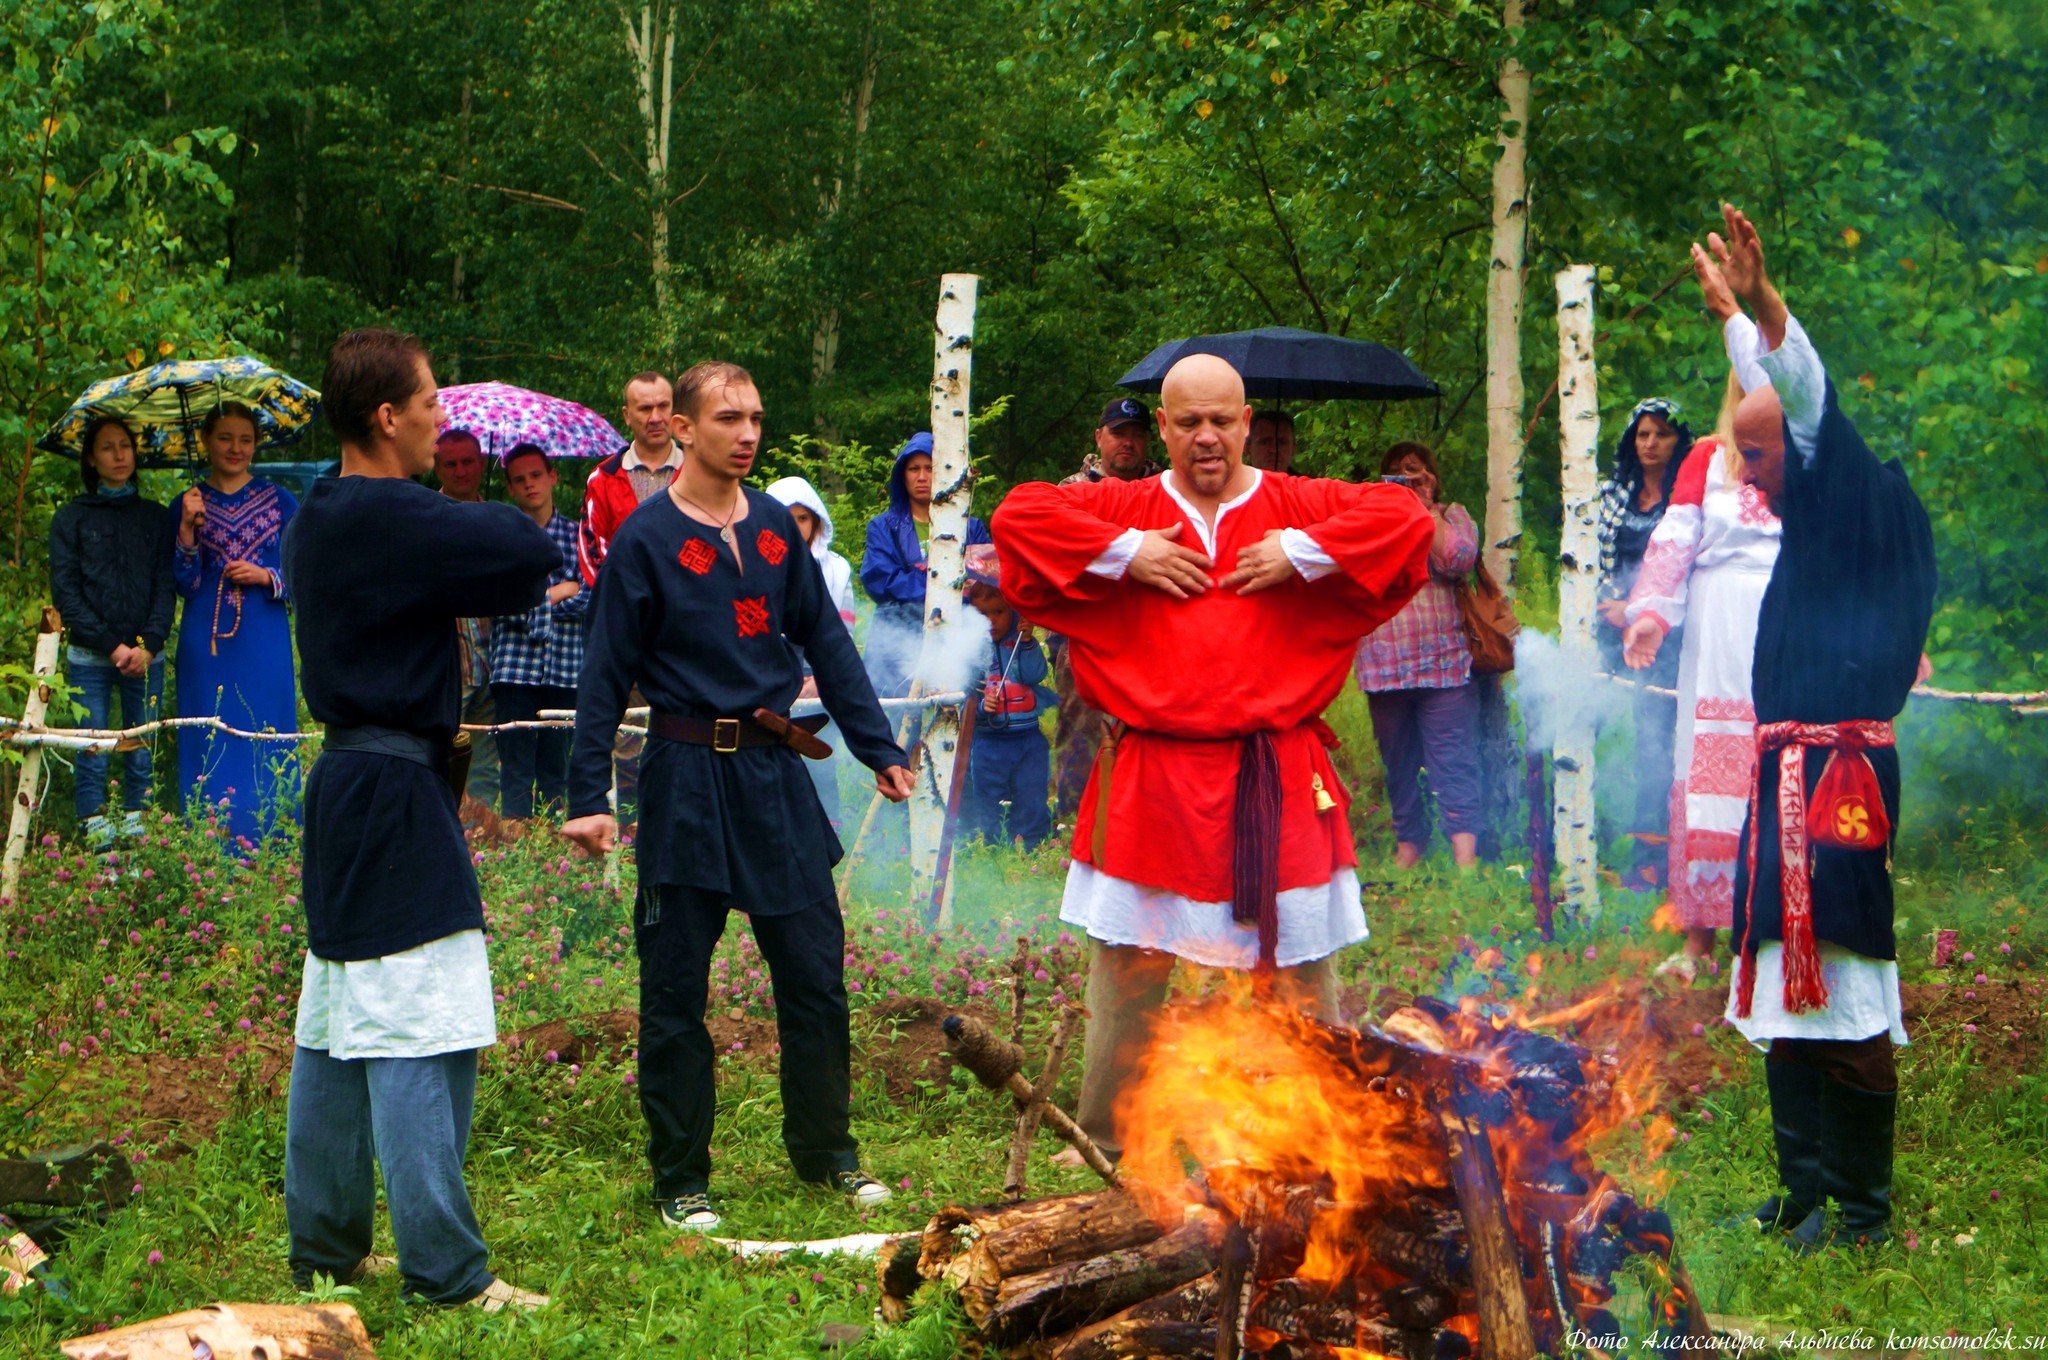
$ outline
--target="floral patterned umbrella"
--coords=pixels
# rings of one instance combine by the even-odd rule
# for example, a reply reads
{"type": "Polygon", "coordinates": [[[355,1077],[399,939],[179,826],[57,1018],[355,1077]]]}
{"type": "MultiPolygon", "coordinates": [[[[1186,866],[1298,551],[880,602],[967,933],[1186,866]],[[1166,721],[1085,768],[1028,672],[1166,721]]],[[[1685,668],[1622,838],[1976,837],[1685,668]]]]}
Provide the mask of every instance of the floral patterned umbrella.
{"type": "Polygon", "coordinates": [[[320,392],[248,355],[217,359],[171,361],[91,384],[38,442],[39,449],[80,458],[86,427],[99,416],[118,416],[131,426],[138,442],[137,457],[151,463],[194,463],[204,458],[198,431],[207,414],[223,402],[239,402],[255,412],[260,447],[290,443],[311,424],[320,407],[320,392]]]}
{"type": "Polygon", "coordinates": [[[440,395],[446,429],[464,430],[475,436],[487,455],[500,457],[521,444],[535,444],[551,457],[602,459],[616,453],[628,443],[601,415],[578,403],[502,383],[484,382],[441,388],[440,395]]]}

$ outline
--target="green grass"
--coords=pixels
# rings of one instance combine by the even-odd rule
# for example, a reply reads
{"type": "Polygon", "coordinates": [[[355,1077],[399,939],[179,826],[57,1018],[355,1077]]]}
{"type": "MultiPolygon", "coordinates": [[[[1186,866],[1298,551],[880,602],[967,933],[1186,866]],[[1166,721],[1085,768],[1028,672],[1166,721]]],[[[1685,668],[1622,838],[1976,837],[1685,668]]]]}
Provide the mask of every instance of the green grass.
{"type": "MultiPolygon", "coordinates": [[[[101,1135],[129,1139],[143,1193],[103,1223],[78,1224],[52,1254],[74,1297],[70,1307],[37,1291],[0,1301],[0,1351],[39,1356],[65,1335],[220,1300],[290,1301],[281,1193],[284,1101],[264,1085],[264,1051],[288,1044],[297,977],[295,862],[289,844],[240,862],[203,834],[167,823],[151,841],[107,865],[56,843],[36,851],[0,966],[0,1152],[101,1135]],[[144,1056],[152,1087],[184,1063],[218,1083],[216,1128],[136,1130],[144,1056]]],[[[1710,1309],[1805,1327],[2046,1333],[2048,1084],[2039,1064],[2048,927],[2037,908],[2047,878],[2022,839],[1979,840],[1900,863],[1902,966],[1908,980],[2025,998],[2021,1039],[1940,1020],[1921,1026],[1902,1058],[1897,1245],[1876,1255],[1797,1259],[1753,1235],[1716,1224],[1767,1193],[1771,1162],[1758,1062],[1732,1033],[1709,1026],[1698,1045],[1721,1058],[1727,1078],[1668,1098],[1680,1139],[1654,1168],[1613,1147],[1602,1161],[1674,1214],[1680,1247],[1710,1309]],[[1956,927],[1976,961],[1936,973],[1926,960],[1934,929],[1956,927]]],[[[558,1300],[539,1316],[496,1318],[403,1305],[390,1278],[350,1292],[385,1357],[812,1356],[828,1321],[870,1328],[843,1356],[939,1359],[958,1354],[967,1331],[953,1306],[928,1289],[909,1324],[879,1327],[871,1262],[815,1259],[739,1264],[705,1244],[664,1231],[648,1208],[630,1055],[598,1052],[578,1067],[502,1046],[485,1061],[469,1168],[477,1209],[502,1274],[558,1300]]],[[[891,993],[999,1006],[1015,937],[1027,937],[1035,971],[1032,1041],[1042,1042],[1056,992],[1076,993],[1080,952],[1052,920],[1063,872],[1054,849],[1030,857],[977,850],[963,855],[953,932],[926,937],[901,905],[902,883],[886,866],[862,866],[848,923],[857,1032],[855,1125],[869,1169],[899,1188],[896,1201],[861,1222],[838,1199],[796,1183],[781,1152],[773,1055],[744,1048],[721,1059],[715,1187],[732,1236],[803,1238],[919,1227],[938,1205],[996,1198],[1010,1121],[1004,1105],[941,1066],[892,1097],[881,1071],[891,993]]],[[[1352,988],[1516,992],[1538,1007],[1612,978],[1643,978],[1676,941],[1650,930],[1651,899],[1612,891],[1599,921],[1534,940],[1523,881],[1506,867],[1463,878],[1436,863],[1367,896],[1375,936],[1343,961],[1352,988]],[[1498,973],[1474,972],[1483,946],[1503,951],[1498,973]],[[1543,960],[1530,997],[1530,954],[1543,960]]],[[[480,867],[493,927],[501,1031],[633,1005],[634,972],[622,903],[588,867],[536,839],[485,851],[480,867]]],[[[754,1024],[772,1014],[744,929],[735,924],[718,956],[716,1007],[754,1024]]],[[[1391,883],[1384,826],[1362,813],[1362,878],[1391,883]]],[[[1087,1173],[1055,1171],[1039,1158],[1031,1171],[1034,1193],[1084,1189],[1087,1173]]],[[[1616,1300],[1624,1324],[1645,1320],[1640,1288],[1616,1300]]]]}

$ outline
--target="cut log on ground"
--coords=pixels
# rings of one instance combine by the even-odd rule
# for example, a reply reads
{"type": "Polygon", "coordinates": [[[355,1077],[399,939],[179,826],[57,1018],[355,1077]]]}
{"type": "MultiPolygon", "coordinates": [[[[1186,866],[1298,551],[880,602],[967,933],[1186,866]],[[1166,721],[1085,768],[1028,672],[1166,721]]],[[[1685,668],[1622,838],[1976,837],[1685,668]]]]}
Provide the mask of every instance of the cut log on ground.
{"type": "Polygon", "coordinates": [[[20,1159],[0,1159],[0,1206],[25,1203],[71,1208],[89,1204],[117,1210],[129,1201],[134,1184],[132,1169],[124,1154],[110,1144],[103,1142],[57,1149],[20,1159]]]}
{"type": "Polygon", "coordinates": [[[369,1337],[353,1307],[339,1303],[283,1306],[217,1303],[206,1307],[65,1341],[59,1347],[70,1360],[189,1360],[209,1353],[213,1360],[376,1360],[369,1337]]]}
{"type": "Polygon", "coordinates": [[[1222,1230],[1220,1216],[1203,1215],[1165,1236],[1139,1247],[1125,1248],[1002,1281],[991,1299],[977,1291],[963,1290],[961,1297],[969,1317],[992,1343],[1010,1348],[1032,1340],[1049,1339],[1101,1320],[1213,1271],[1222,1230]]]}

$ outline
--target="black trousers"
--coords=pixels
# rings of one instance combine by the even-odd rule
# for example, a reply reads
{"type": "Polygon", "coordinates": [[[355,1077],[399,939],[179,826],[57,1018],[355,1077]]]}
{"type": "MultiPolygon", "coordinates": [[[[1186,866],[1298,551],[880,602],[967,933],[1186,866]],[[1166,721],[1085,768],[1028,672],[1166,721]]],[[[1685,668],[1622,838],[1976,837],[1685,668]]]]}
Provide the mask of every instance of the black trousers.
{"type": "MultiPolygon", "coordinates": [[[[526,819],[533,815],[536,797],[559,810],[566,808],[568,771],[572,732],[568,727],[559,728],[508,730],[495,734],[501,767],[500,816],[526,819]]],[[[577,698],[574,688],[495,683],[491,686],[497,722],[533,721],[542,709],[573,709],[577,698]]]]}
{"type": "MultiPolygon", "coordinates": [[[[710,959],[725,927],[730,903],[714,894],[683,887],[643,887],[635,911],[635,944],[641,968],[638,1093],[648,1128],[648,1153],[657,1201],[707,1190],[711,1168],[710,1144],[715,1115],[713,1042],[705,1025],[710,959]]],[[[791,914],[750,916],[749,923],[771,976],[781,1050],[780,1074],[785,1148],[800,1179],[820,1182],[858,1166],[857,1147],[850,1129],[850,1041],[847,994],[843,978],[844,928],[836,897],[829,895],[791,914]]]]}

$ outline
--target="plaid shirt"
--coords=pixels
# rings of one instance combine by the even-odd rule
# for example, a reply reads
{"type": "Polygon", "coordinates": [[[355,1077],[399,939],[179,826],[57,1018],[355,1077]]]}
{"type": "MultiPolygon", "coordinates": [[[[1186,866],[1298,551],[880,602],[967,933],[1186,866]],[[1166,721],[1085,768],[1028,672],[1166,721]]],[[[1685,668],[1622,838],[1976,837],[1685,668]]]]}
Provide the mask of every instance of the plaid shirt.
{"type": "Polygon", "coordinates": [[[1444,520],[1449,531],[1441,552],[1433,546],[1429,555],[1430,579],[1401,611],[1362,641],[1354,663],[1359,686],[1368,693],[1407,689],[1454,688],[1470,681],[1471,652],[1458,609],[1457,594],[1463,576],[1471,570],[1478,557],[1478,534],[1473,522],[1461,505],[1447,505],[1444,520]]]}
{"type": "MultiPolygon", "coordinates": [[[[576,688],[584,661],[586,618],[591,592],[587,587],[557,604],[543,603],[522,614],[500,616],[491,622],[489,644],[490,678],[493,684],[576,688]]],[[[557,513],[543,526],[560,551],[562,565],[548,577],[550,587],[568,581],[582,582],[578,562],[579,521],[557,513]]]]}

